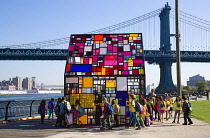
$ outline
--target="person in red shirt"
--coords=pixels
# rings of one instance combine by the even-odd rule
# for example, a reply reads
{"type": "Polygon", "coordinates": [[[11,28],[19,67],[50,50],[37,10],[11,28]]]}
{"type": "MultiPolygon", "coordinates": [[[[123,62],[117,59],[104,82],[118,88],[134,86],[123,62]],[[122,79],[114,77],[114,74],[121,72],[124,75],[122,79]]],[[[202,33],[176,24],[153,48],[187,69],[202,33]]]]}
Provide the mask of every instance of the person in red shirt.
{"type": "Polygon", "coordinates": [[[108,124],[108,130],[112,130],[112,129],[111,125],[112,127],[111,122],[110,120],[111,116],[108,112],[108,107],[107,103],[108,105],[107,98],[105,97],[103,97],[104,108],[103,112],[104,116],[102,120],[102,127],[99,129],[104,130],[105,130],[105,119],[108,124]]]}

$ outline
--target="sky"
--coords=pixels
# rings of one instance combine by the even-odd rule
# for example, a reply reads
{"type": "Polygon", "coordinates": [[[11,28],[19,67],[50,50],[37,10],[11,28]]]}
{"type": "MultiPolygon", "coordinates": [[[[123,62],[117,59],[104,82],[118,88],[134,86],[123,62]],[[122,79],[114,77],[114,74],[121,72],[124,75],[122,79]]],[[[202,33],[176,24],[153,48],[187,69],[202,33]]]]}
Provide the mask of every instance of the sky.
{"type": "MultiPolygon", "coordinates": [[[[61,38],[68,37],[72,34],[76,34],[83,33],[95,30],[115,24],[147,13],[163,7],[168,2],[171,7],[175,8],[175,0],[63,0],[61,1],[55,0],[0,0],[0,46],[2,46],[31,43],[45,41],[61,38]]],[[[23,78],[28,77],[36,77],[37,83],[43,83],[46,85],[63,85],[64,75],[65,61],[4,61],[0,60],[0,81],[18,76],[23,78]]],[[[184,12],[189,13],[197,17],[210,21],[210,8],[209,10],[210,0],[180,0],[180,10],[184,12]]],[[[183,85],[186,85],[186,81],[192,76],[199,74],[205,77],[206,80],[210,80],[209,63],[189,63],[181,63],[181,81],[183,85]]],[[[146,63],[145,67],[146,69],[146,85],[154,83],[155,87],[159,84],[159,65],[150,65],[146,63]]],[[[176,64],[172,64],[172,73],[173,81],[176,85],[176,64]]]]}

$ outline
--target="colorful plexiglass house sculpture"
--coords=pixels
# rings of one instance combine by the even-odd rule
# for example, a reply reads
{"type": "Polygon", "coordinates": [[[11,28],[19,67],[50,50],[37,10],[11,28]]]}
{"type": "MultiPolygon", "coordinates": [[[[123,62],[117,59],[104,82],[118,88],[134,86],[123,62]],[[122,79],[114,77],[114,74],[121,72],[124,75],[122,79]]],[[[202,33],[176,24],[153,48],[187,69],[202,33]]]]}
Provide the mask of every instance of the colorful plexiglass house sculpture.
{"type": "Polygon", "coordinates": [[[126,117],[130,115],[128,107],[126,106],[128,99],[128,94],[135,94],[138,100],[140,95],[145,95],[145,76],[144,59],[142,38],[142,34],[140,33],[138,34],[85,34],[71,35],[70,40],[64,78],[65,88],[65,94],[70,100],[71,105],[74,105],[76,99],[80,99],[81,104],[85,109],[86,114],[81,118],[83,124],[95,124],[95,120],[93,116],[92,110],[94,105],[94,100],[98,103],[102,103],[102,97],[107,97],[110,103],[114,98],[119,103],[120,107],[120,112],[119,116],[121,124],[125,123],[126,117]]]}

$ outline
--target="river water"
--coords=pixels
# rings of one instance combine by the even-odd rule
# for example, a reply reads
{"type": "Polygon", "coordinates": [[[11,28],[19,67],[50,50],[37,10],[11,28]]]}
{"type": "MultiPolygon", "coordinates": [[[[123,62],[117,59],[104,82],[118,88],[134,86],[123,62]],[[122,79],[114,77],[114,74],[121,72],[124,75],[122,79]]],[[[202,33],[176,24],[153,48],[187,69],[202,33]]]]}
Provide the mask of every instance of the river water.
{"type": "Polygon", "coordinates": [[[26,94],[10,95],[0,95],[0,101],[7,101],[22,100],[28,100],[43,99],[57,98],[56,99],[59,97],[63,97],[65,95],[62,93],[58,93],[60,94],[26,94]]]}

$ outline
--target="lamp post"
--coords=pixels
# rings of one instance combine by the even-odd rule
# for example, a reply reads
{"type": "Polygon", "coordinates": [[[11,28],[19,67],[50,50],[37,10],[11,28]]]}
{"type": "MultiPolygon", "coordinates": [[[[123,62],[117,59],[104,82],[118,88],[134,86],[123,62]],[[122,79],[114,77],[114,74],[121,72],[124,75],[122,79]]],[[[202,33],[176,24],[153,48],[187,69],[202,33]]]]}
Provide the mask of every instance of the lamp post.
{"type": "Polygon", "coordinates": [[[177,67],[177,92],[179,96],[182,96],[181,83],[181,74],[180,59],[180,34],[179,27],[180,29],[179,24],[179,0],[175,0],[175,16],[176,32],[176,36],[175,34],[176,40],[176,57],[177,65],[176,63],[177,67]]]}

